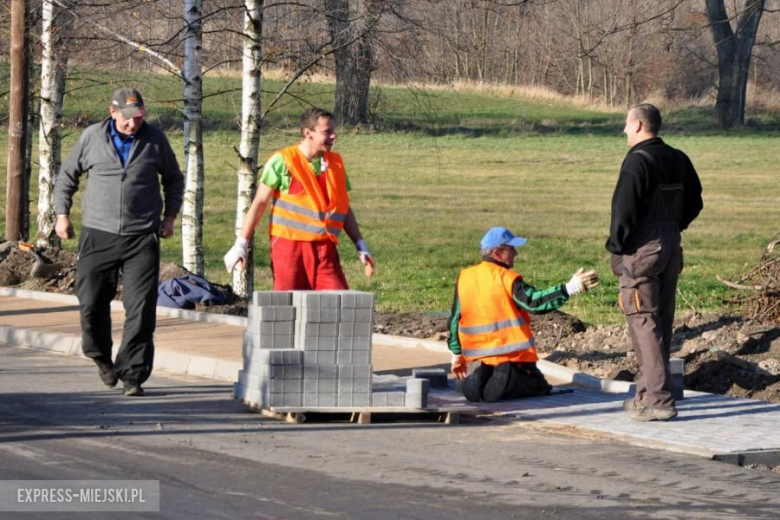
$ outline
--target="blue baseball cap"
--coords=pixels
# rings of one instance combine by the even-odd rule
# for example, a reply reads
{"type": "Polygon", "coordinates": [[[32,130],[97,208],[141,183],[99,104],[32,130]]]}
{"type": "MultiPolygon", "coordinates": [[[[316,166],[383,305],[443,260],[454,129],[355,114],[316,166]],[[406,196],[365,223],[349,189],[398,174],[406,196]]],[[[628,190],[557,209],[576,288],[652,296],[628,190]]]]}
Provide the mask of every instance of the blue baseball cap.
{"type": "Polygon", "coordinates": [[[481,240],[481,249],[485,250],[497,248],[504,245],[519,247],[525,245],[527,241],[524,237],[516,237],[507,229],[503,227],[492,227],[481,240]]]}

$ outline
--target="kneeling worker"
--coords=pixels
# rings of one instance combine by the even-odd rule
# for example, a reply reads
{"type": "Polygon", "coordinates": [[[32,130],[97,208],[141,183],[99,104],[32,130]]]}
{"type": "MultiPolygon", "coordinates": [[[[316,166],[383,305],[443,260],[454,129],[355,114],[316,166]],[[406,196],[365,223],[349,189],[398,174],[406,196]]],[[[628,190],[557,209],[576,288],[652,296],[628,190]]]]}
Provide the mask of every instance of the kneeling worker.
{"type": "Polygon", "coordinates": [[[493,402],[500,400],[545,395],[552,389],[535,364],[538,360],[528,312],[545,313],[559,308],[575,293],[592,289],[598,285],[598,275],[592,270],[584,273],[581,267],[568,283],[556,285],[541,291],[524,282],[522,275],[512,270],[517,247],[525,245],[527,239],[515,236],[504,227],[495,227],[490,229],[481,241],[482,263],[462,270],[459,275],[449,324],[450,336],[449,345],[452,355],[452,373],[458,379],[465,379],[463,390],[466,400],[493,402]],[[472,374],[468,376],[468,364],[475,361],[481,362],[472,374]]]}

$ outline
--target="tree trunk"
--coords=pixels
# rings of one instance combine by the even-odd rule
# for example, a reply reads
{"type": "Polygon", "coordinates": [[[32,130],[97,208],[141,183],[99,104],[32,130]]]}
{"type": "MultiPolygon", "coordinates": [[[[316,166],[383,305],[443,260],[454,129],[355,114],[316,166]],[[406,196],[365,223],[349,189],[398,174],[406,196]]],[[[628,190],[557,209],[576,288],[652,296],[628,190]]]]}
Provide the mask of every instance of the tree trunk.
{"type": "Polygon", "coordinates": [[[66,58],[62,53],[62,28],[60,14],[61,10],[53,1],[45,0],[42,7],[42,44],[39,143],[39,161],[40,165],[38,179],[39,190],[37,223],[38,229],[36,244],[42,248],[58,248],[62,245],[54,230],[56,217],[53,196],[53,181],[59,170],[61,162],[61,139],[62,103],[65,81],[66,58]]]}
{"type": "Polygon", "coordinates": [[[22,239],[25,207],[24,202],[24,187],[27,115],[27,101],[25,97],[27,74],[25,43],[26,4],[24,0],[11,0],[11,25],[10,76],[11,86],[9,108],[9,135],[8,140],[6,214],[6,240],[13,241],[22,239]]]}
{"type": "MultiPolygon", "coordinates": [[[[262,54],[263,0],[244,0],[244,11],[243,51],[241,140],[239,147],[238,189],[237,200],[236,234],[242,229],[247,211],[251,205],[255,192],[257,177],[257,162],[260,139],[261,122],[261,78],[262,54]]],[[[246,299],[251,295],[254,285],[253,239],[250,244],[245,270],[236,269],[233,273],[233,292],[246,299]]]]}
{"type": "Polygon", "coordinates": [[[349,6],[349,0],[325,0],[325,8],[329,15],[328,21],[331,38],[336,47],[342,47],[335,53],[336,71],[336,89],[334,119],[337,125],[367,123],[369,119],[368,108],[371,74],[374,67],[374,52],[371,32],[376,22],[373,6],[373,0],[365,0],[364,13],[352,22],[349,6]]]}
{"type": "Polygon", "coordinates": [[[202,42],[202,0],[185,0],[184,5],[185,32],[184,47],[184,64],[182,74],[184,85],[184,137],[186,177],[182,218],[182,241],[183,265],[189,271],[202,276],[204,272],[203,233],[203,210],[204,176],[202,132],[202,77],[201,64],[202,42]]]}
{"type": "Polygon", "coordinates": [[[726,128],[744,124],[747,84],[753,45],[764,9],[765,0],[746,0],[744,8],[738,17],[736,31],[732,27],[723,0],[706,0],[706,11],[717,53],[719,81],[714,116],[719,125],[726,128]]]}

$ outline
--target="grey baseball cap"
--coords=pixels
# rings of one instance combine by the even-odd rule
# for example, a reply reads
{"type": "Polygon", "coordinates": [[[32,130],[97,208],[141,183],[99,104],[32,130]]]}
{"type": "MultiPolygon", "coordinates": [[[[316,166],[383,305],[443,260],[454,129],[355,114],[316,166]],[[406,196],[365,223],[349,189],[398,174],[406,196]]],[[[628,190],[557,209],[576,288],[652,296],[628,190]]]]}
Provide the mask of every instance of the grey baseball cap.
{"type": "Polygon", "coordinates": [[[120,110],[120,111],[125,118],[133,118],[146,113],[143,97],[139,91],[132,88],[127,87],[117,90],[114,94],[112,100],[111,105],[120,110]]]}

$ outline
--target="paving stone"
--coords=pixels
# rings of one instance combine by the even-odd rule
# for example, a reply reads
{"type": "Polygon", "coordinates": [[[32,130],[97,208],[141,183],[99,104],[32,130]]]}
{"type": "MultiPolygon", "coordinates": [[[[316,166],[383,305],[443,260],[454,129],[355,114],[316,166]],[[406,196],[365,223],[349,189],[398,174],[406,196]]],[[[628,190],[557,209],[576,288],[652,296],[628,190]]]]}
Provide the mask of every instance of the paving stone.
{"type": "Polygon", "coordinates": [[[288,306],[293,304],[293,293],[288,291],[257,291],[253,293],[253,305],[258,306],[288,306]]]}
{"type": "Polygon", "coordinates": [[[337,406],[337,393],[325,393],[319,392],[317,393],[303,393],[303,402],[302,406],[307,407],[330,407],[337,406]]]}
{"type": "Polygon", "coordinates": [[[293,291],[293,305],[299,308],[311,307],[328,308],[333,308],[338,309],[341,305],[341,291],[293,291]]]}
{"type": "Polygon", "coordinates": [[[340,380],[359,379],[371,379],[372,375],[372,366],[369,364],[338,364],[338,377],[340,380]]]}
{"type": "Polygon", "coordinates": [[[298,319],[302,322],[307,323],[336,323],[340,321],[340,308],[305,307],[300,310],[298,319]]]}
{"type": "Polygon", "coordinates": [[[276,378],[268,380],[271,393],[291,393],[300,394],[304,391],[303,379],[289,379],[276,378]]]}
{"type": "Polygon", "coordinates": [[[355,350],[351,351],[337,351],[337,365],[364,365],[369,364],[371,360],[369,351],[362,351],[355,350]]]}
{"type": "Polygon", "coordinates": [[[337,338],[334,336],[313,336],[305,335],[298,338],[298,348],[307,351],[311,351],[326,350],[333,351],[337,349],[337,338]]]}
{"type": "Polygon", "coordinates": [[[339,323],[312,323],[302,322],[302,333],[308,337],[338,337],[339,331],[339,323]]]}
{"type": "Polygon", "coordinates": [[[248,323],[263,322],[293,322],[296,318],[296,308],[293,306],[261,306],[250,305],[248,309],[248,323]]]}
{"type": "Polygon", "coordinates": [[[370,350],[372,345],[372,340],[370,336],[363,337],[360,336],[356,337],[338,337],[337,350],[370,350]]]}
{"type": "Polygon", "coordinates": [[[246,352],[244,357],[245,361],[249,360],[253,362],[261,364],[280,365],[299,365],[303,363],[303,352],[298,350],[286,349],[273,350],[269,349],[260,349],[254,348],[246,352]]]}
{"type": "Polygon", "coordinates": [[[337,360],[336,355],[336,351],[305,351],[303,354],[303,360],[304,366],[317,365],[336,365],[337,360]]]}
{"type": "Polygon", "coordinates": [[[412,369],[412,376],[416,378],[427,379],[430,383],[431,388],[448,388],[448,377],[446,369],[412,369]]]}
{"type": "Polygon", "coordinates": [[[314,379],[304,378],[303,383],[303,392],[306,394],[326,394],[337,393],[338,389],[337,379],[326,379],[322,378],[314,379]]]}
{"type": "Polygon", "coordinates": [[[259,332],[261,336],[277,335],[280,336],[292,336],[294,333],[294,322],[290,321],[278,321],[276,322],[257,322],[257,328],[251,331],[254,333],[259,332]]]}
{"type": "Polygon", "coordinates": [[[339,393],[337,397],[337,405],[345,407],[369,407],[371,399],[370,398],[370,394],[343,394],[339,393]]]}
{"type": "Polygon", "coordinates": [[[346,380],[338,379],[338,393],[346,393],[361,394],[363,393],[370,394],[372,389],[371,380],[369,379],[350,379],[346,380]]]}
{"type": "Polygon", "coordinates": [[[366,337],[372,335],[372,326],[370,322],[357,322],[353,323],[343,322],[339,323],[338,332],[338,337],[366,337]]]}
{"type": "Polygon", "coordinates": [[[320,364],[316,365],[303,365],[303,376],[304,380],[330,379],[335,380],[338,376],[338,367],[335,365],[325,365],[320,364]]]}
{"type": "Polygon", "coordinates": [[[341,297],[341,305],[342,309],[373,309],[374,305],[374,295],[373,293],[358,291],[343,291],[341,297]]]}
{"type": "Polygon", "coordinates": [[[340,321],[345,322],[373,322],[373,309],[354,309],[349,308],[345,309],[341,309],[340,316],[340,321]]]}

